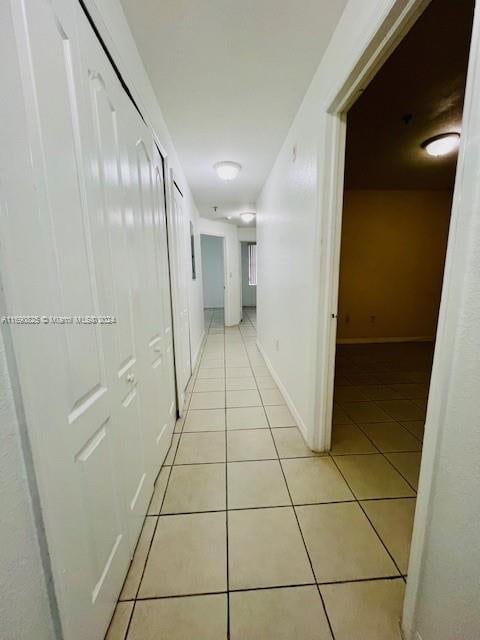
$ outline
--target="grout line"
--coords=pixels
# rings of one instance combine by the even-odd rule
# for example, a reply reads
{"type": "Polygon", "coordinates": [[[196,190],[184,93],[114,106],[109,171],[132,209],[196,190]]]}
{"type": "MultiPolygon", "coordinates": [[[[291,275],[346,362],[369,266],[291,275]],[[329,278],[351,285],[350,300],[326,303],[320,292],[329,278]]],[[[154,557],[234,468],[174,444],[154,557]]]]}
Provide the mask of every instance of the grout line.
{"type": "MultiPolygon", "coordinates": [[[[229,538],[228,499],[228,448],[227,425],[227,390],[225,385],[224,397],[225,403],[224,413],[225,427],[224,433],[225,433],[225,499],[226,513],[225,519],[226,535],[226,564],[227,602],[227,640],[229,640],[231,633],[230,629],[231,625],[230,616],[230,598],[229,594],[230,588],[229,581],[230,583],[229,574],[229,538]]],[[[225,380],[226,378],[226,359],[224,356],[224,364],[225,380]]],[[[226,344],[225,331],[224,329],[223,335],[224,349],[226,344]]]]}
{"type": "MultiPolygon", "coordinates": [[[[316,581],[316,577],[312,561],[300,524],[291,493],[279,454],[276,441],[273,434],[271,425],[267,414],[267,421],[269,425],[270,433],[279,461],[280,467],[290,501],[293,512],[297,525],[304,547],[314,580],[316,581]]],[[[317,591],[319,595],[325,615],[331,635],[333,640],[335,640],[333,629],[326,607],[323,597],[317,584],[317,591]]]]}
{"type": "Polygon", "coordinates": [[[391,559],[394,565],[399,573],[399,577],[403,575],[399,568],[393,556],[385,543],[378,532],[370,518],[363,507],[361,503],[359,498],[358,498],[333,457],[334,456],[330,456],[334,463],[337,469],[343,478],[348,487],[356,499],[356,502],[364,514],[387,553],[391,559]]]}

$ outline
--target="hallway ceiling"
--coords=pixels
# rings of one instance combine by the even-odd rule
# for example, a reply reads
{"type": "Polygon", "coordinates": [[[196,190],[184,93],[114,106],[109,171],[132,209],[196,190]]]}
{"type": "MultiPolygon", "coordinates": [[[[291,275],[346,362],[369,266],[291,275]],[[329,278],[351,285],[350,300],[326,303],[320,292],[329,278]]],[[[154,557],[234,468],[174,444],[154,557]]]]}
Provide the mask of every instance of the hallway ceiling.
{"type": "Polygon", "coordinates": [[[423,141],[437,134],[452,131],[460,132],[473,12],[474,0],[433,0],[348,113],[347,120],[346,187],[352,189],[453,189],[457,154],[436,158],[429,156],[420,146],[423,141]]]}
{"type": "Polygon", "coordinates": [[[210,0],[121,0],[124,10],[153,86],[201,216],[219,218],[250,208],[254,204],[346,4],[346,0],[210,0]],[[213,168],[215,162],[231,159],[242,164],[242,171],[236,181],[226,182],[219,179],[213,168]],[[213,206],[219,206],[215,215],[213,206]]]}

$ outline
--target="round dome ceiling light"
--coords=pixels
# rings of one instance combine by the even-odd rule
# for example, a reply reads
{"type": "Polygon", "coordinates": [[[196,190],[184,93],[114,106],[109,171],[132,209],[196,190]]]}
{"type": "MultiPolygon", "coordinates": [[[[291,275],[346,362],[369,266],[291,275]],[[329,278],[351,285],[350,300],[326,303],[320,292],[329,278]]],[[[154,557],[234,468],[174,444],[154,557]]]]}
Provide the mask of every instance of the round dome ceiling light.
{"type": "Polygon", "coordinates": [[[240,214],[240,217],[243,222],[247,224],[251,222],[255,217],[255,214],[251,212],[245,212],[240,214]]]}
{"type": "Polygon", "coordinates": [[[437,157],[447,155],[457,150],[459,146],[460,134],[457,132],[450,132],[435,136],[424,141],[421,145],[430,156],[437,157]]]}
{"type": "Polygon", "coordinates": [[[239,163],[231,161],[222,161],[215,164],[214,167],[219,177],[224,180],[231,180],[235,179],[238,175],[242,167],[239,163]]]}

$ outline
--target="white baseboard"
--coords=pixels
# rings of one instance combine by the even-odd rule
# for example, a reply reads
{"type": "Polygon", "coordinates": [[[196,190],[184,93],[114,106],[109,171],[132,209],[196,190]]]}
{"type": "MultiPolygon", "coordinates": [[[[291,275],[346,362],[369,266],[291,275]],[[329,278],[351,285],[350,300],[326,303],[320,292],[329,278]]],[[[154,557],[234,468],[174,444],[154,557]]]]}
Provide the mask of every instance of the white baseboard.
{"type": "Polygon", "coordinates": [[[271,375],[278,387],[302,434],[304,439],[308,444],[308,437],[307,439],[308,430],[289,394],[272,365],[261,343],[257,339],[257,346],[271,375]]]}
{"type": "Polygon", "coordinates": [[[336,344],[369,344],[392,343],[415,342],[433,342],[436,338],[433,336],[415,336],[413,337],[382,337],[374,338],[376,337],[358,338],[345,338],[337,339],[336,344]]]}

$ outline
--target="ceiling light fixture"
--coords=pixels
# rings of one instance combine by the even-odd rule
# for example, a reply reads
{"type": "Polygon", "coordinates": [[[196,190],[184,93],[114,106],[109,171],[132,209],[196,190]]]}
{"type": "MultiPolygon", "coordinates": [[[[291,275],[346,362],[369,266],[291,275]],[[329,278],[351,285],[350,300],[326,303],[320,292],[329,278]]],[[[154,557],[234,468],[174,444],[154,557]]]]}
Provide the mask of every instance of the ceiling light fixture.
{"type": "Polygon", "coordinates": [[[240,217],[243,222],[247,224],[251,222],[255,217],[255,214],[251,212],[245,212],[240,214],[240,217]]]}
{"type": "Polygon", "coordinates": [[[219,177],[224,180],[231,180],[235,179],[238,175],[241,169],[241,165],[239,163],[231,161],[223,161],[215,164],[214,167],[219,177]]]}
{"type": "Polygon", "coordinates": [[[435,136],[424,141],[421,145],[430,156],[438,157],[447,155],[457,150],[459,145],[460,134],[456,132],[450,132],[435,136]]]}

